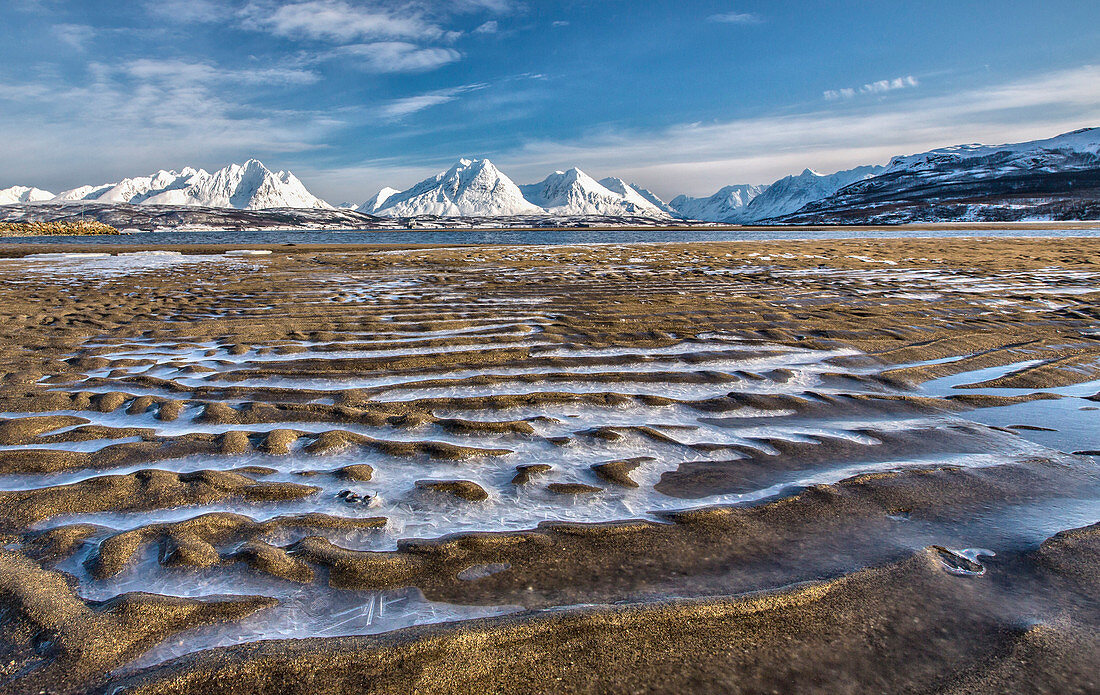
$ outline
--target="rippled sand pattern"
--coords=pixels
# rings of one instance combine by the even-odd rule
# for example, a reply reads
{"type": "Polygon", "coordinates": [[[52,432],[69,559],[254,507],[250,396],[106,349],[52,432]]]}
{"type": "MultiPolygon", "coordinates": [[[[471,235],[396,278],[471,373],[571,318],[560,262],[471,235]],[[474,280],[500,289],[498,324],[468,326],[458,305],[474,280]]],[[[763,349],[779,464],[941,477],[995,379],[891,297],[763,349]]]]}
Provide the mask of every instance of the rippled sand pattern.
{"type": "Polygon", "coordinates": [[[993,688],[1018,640],[1063,663],[1050,683],[1087,686],[1098,616],[1085,588],[1097,576],[1100,536],[1100,455],[1100,243],[1075,241],[908,241],[371,250],[297,247],[257,256],[204,248],[191,255],[59,256],[1,260],[0,513],[5,686],[18,693],[123,686],[137,692],[207,692],[309,673],[308,679],[269,692],[406,692],[415,684],[443,692],[483,689],[506,641],[513,674],[496,685],[511,691],[556,689],[544,677],[595,691],[766,690],[769,682],[829,690],[853,683],[874,690],[993,688]],[[642,666],[601,626],[695,665],[670,680],[655,659],[642,666]],[[869,615],[888,603],[899,621],[941,621],[939,653],[920,652],[930,626],[899,627],[875,638],[869,615]],[[757,645],[779,670],[759,674],[713,640],[757,645]],[[591,633],[604,670],[580,658],[566,636],[591,633]],[[752,624],[744,593],[758,591],[777,622],[752,624]],[[902,596],[933,585],[944,604],[908,606],[902,596]],[[1055,631],[1021,639],[1004,631],[1026,618],[1055,631]],[[822,630],[835,632],[838,663],[813,650],[822,630]],[[775,632],[782,621],[812,637],[786,644],[775,632]],[[283,638],[308,641],[204,652],[200,650],[283,638]],[[848,610],[850,624],[822,628],[848,610]],[[923,668],[954,675],[934,683],[923,668]],[[853,608],[841,596],[866,596],[853,608]]]}

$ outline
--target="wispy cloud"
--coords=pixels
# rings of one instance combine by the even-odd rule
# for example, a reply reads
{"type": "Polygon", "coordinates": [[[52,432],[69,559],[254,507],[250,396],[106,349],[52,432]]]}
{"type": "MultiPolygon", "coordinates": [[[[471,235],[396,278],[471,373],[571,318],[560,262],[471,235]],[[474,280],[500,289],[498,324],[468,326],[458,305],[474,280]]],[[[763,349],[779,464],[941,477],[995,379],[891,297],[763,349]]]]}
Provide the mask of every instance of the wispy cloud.
{"type": "Polygon", "coordinates": [[[52,32],[59,41],[70,46],[78,51],[82,51],[86,49],[87,45],[95,36],[96,32],[94,28],[88,25],[64,23],[56,25],[52,28],[52,32]]]}
{"type": "Polygon", "coordinates": [[[358,69],[368,72],[381,73],[395,73],[418,72],[432,70],[461,59],[462,53],[450,47],[423,47],[412,43],[396,41],[388,41],[342,46],[336,49],[333,55],[353,58],[358,69]]]}
{"type": "Polygon", "coordinates": [[[832,101],[850,99],[860,95],[879,94],[897,90],[915,88],[919,86],[919,81],[913,75],[887,80],[881,80],[865,84],[858,88],[843,88],[835,90],[826,90],[823,94],[825,99],[832,101]]]}
{"type": "Polygon", "coordinates": [[[281,37],[332,41],[342,43],[366,39],[400,38],[426,40],[435,40],[452,37],[454,32],[448,32],[436,24],[427,20],[419,13],[407,7],[393,9],[376,6],[353,5],[343,0],[308,0],[274,5],[270,0],[252,0],[240,13],[246,27],[266,31],[281,37]]]}
{"type": "Polygon", "coordinates": [[[414,96],[393,100],[379,108],[380,115],[390,120],[397,120],[421,111],[456,100],[462,94],[485,89],[488,85],[481,83],[475,83],[414,96]]]}
{"type": "Polygon", "coordinates": [[[499,23],[495,20],[491,20],[482,24],[475,29],[474,28],[474,33],[479,34],[496,34],[499,30],[499,23]]]}
{"type": "Polygon", "coordinates": [[[757,24],[762,22],[762,19],[757,15],[750,13],[745,13],[733,11],[729,12],[710,15],[706,20],[713,23],[738,24],[757,24]]]}
{"type": "Polygon", "coordinates": [[[500,14],[516,12],[523,8],[523,4],[515,0],[450,0],[446,3],[440,3],[436,0],[429,0],[429,2],[437,7],[442,4],[448,10],[455,12],[471,12],[486,11],[500,14]]]}
{"type": "Polygon", "coordinates": [[[149,0],[146,4],[147,11],[159,18],[181,23],[202,23],[222,21],[233,15],[233,7],[225,2],[218,2],[214,0],[149,0]]]}
{"type": "Polygon", "coordinates": [[[401,118],[447,102],[453,101],[457,96],[441,94],[430,94],[410,97],[394,100],[380,109],[381,115],[392,120],[397,120],[401,118]]]}
{"type": "Polygon", "coordinates": [[[172,82],[178,84],[206,84],[225,83],[298,85],[316,83],[320,78],[316,73],[298,68],[271,67],[265,68],[230,69],[219,67],[210,63],[175,60],[141,59],[119,65],[117,70],[139,80],[172,82]]]}

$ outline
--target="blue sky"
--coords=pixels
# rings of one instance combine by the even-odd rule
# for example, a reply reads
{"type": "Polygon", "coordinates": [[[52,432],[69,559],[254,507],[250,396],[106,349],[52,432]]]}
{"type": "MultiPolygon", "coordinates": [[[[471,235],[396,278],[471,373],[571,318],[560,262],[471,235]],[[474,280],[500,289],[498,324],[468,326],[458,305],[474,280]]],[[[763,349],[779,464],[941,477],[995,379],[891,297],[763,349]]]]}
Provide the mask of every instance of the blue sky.
{"type": "Polygon", "coordinates": [[[0,142],[0,187],[23,183],[55,190],[189,165],[210,169],[255,156],[273,168],[290,168],[326,200],[361,202],[383,185],[404,188],[464,156],[488,156],[521,184],[574,164],[599,177],[617,174],[670,197],[678,193],[707,194],[730,183],[764,183],[806,167],[830,171],[957,142],[1002,142],[1040,138],[1100,122],[1100,3],[1076,0],[965,2],[682,0],[678,2],[481,0],[7,0],[0,4],[0,120],[7,135],[0,142]]]}

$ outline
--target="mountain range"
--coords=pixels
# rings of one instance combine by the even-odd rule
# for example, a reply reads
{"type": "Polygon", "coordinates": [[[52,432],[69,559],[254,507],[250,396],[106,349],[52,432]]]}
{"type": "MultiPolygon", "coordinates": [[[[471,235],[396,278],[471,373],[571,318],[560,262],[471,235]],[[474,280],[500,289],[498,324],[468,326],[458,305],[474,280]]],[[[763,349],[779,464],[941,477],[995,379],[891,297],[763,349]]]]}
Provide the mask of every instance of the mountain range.
{"type": "Polygon", "coordinates": [[[334,207],[312,194],[291,172],[273,172],[255,159],[210,173],[189,167],[95,186],[84,186],[57,194],[23,185],[0,190],[0,205],[88,203],[157,206],[192,206],[246,210],[284,209],[345,210],[382,218],[447,217],[501,218],[506,217],[586,217],[648,219],[657,222],[679,219],[739,224],[893,223],[915,221],[1054,219],[1100,219],[1100,129],[1081,129],[1045,140],[997,146],[961,145],[893,158],[886,166],[868,165],[827,175],[809,169],[767,185],[732,184],[707,197],[677,196],[668,204],[650,191],[618,178],[595,179],[577,168],[554,172],[538,183],[518,185],[486,159],[460,159],[454,166],[403,191],[386,187],[359,206],[347,203],[334,207]]]}
{"type": "Polygon", "coordinates": [[[299,179],[287,171],[272,172],[256,159],[250,159],[242,165],[233,164],[212,173],[201,169],[185,168],[180,171],[163,170],[151,175],[125,179],[119,182],[78,187],[47,198],[48,192],[40,191],[36,202],[74,203],[83,202],[178,206],[195,206],[249,210],[280,208],[298,208],[329,209],[333,207],[309,192],[299,179]]]}
{"type": "Polygon", "coordinates": [[[5,189],[0,189],[0,205],[23,203],[32,203],[43,202],[51,200],[55,197],[52,193],[41,189],[24,186],[13,186],[5,189]]]}

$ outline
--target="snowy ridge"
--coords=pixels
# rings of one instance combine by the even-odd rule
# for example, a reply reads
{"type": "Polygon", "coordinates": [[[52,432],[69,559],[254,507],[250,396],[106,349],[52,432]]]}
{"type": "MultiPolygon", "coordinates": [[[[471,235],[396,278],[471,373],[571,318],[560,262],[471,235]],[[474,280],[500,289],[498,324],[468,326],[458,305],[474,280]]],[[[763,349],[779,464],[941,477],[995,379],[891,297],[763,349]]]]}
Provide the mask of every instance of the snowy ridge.
{"type": "Polygon", "coordinates": [[[401,192],[396,189],[388,187],[384,187],[370,199],[365,202],[361,205],[356,207],[357,211],[367,214],[373,214],[393,196],[401,192]]]}
{"type": "Polygon", "coordinates": [[[282,208],[332,209],[330,205],[310,193],[301,181],[288,171],[272,172],[257,160],[252,159],[241,165],[233,164],[213,173],[201,169],[185,168],[180,171],[163,170],[149,176],[130,178],[114,183],[95,186],[84,186],[63,192],[52,198],[50,202],[78,202],[124,203],[142,205],[196,206],[250,210],[282,208]]]}
{"type": "Polygon", "coordinates": [[[781,217],[774,222],[891,223],[949,221],[1075,220],[1100,218],[1100,129],[1084,129],[1043,140],[995,146],[960,145],[892,159],[884,173],[851,184],[793,214],[781,217]]]}
{"type": "Polygon", "coordinates": [[[794,213],[811,203],[827,198],[839,190],[856,182],[871,178],[885,171],[883,166],[864,166],[827,175],[807,169],[797,176],[789,176],[776,181],[747,205],[737,221],[749,223],[794,213]]]}
{"type": "Polygon", "coordinates": [[[635,217],[662,219],[672,217],[672,210],[654,194],[615,178],[608,178],[598,182],[577,168],[553,173],[541,182],[518,186],[487,159],[462,159],[450,169],[427,179],[404,191],[384,188],[358,208],[359,212],[389,217],[498,217],[524,215],[567,217],[580,216],[635,217]]]}
{"type": "Polygon", "coordinates": [[[543,210],[527,201],[515,183],[501,172],[488,159],[474,160],[462,159],[449,170],[421,182],[407,190],[389,197],[373,214],[390,217],[411,217],[429,215],[452,217],[475,216],[503,216],[539,213],[543,210]]]}
{"type": "Polygon", "coordinates": [[[620,179],[608,179],[598,182],[576,167],[564,172],[560,171],[553,173],[541,182],[519,187],[526,200],[553,215],[605,215],[609,216],[636,215],[659,217],[667,216],[667,213],[649,201],[620,179]]]}
{"type": "Polygon", "coordinates": [[[768,189],[767,185],[729,185],[709,197],[698,198],[682,195],[673,199],[669,204],[679,216],[684,218],[720,222],[736,222],[752,200],[768,189]]]}
{"type": "MultiPolygon", "coordinates": [[[[1059,197],[1079,198],[1070,190],[1058,191],[1056,184],[1037,181],[1041,176],[1100,169],[1100,128],[1086,128],[1047,139],[1006,145],[959,145],[893,158],[887,166],[865,166],[826,175],[807,169],[801,175],[782,178],[748,200],[736,189],[752,187],[729,187],[708,198],[677,197],[671,203],[682,217],[709,221],[747,223],[777,220],[806,223],[813,222],[817,214],[843,209],[848,217],[827,217],[833,221],[859,221],[861,205],[877,220],[892,222],[910,220],[905,215],[922,215],[918,220],[957,219],[956,213],[945,209],[938,213],[925,209],[920,213],[883,213],[876,211],[891,203],[901,204],[930,193],[916,193],[917,189],[955,186],[954,192],[943,192],[945,201],[965,190],[968,195],[1006,196],[1001,182],[1020,177],[1033,179],[1034,194],[1049,200],[1002,202],[993,200],[981,202],[981,215],[995,218],[1002,207],[1006,216],[1015,219],[1018,214],[1009,209],[1044,204],[1057,204],[1059,197]],[[733,195],[728,204],[722,202],[725,192],[733,195]]],[[[1070,208],[1059,213],[1075,217],[1077,208],[1070,208]]],[[[1029,190],[1026,185],[1016,184],[1016,191],[1029,190]]]]}
{"type": "Polygon", "coordinates": [[[0,205],[11,204],[44,202],[54,198],[54,194],[48,191],[32,187],[22,186],[14,186],[4,189],[0,189],[0,205]]]}
{"type": "Polygon", "coordinates": [[[634,214],[651,214],[655,216],[674,216],[675,212],[672,208],[655,194],[650,191],[635,184],[628,184],[624,179],[613,177],[607,177],[599,181],[600,184],[617,195],[621,196],[628,205],[632,206],[638,211],[634,214]]]}
{"type": "Polygon", "coordinates": [[[1100,128],[1086,128],[1047,139],[1020,143],[991,146],[976,144],[959,145],[938,149],[923,153],[892,158],[885,172],[892,173],[902,171],[915,172],[964,166],[977,167],[986,166],[991,172],[995,169],[1018,169],[1027,170],[1064,171],[1077,168],[1093,168],[1100,165],[1100,128]]]}

